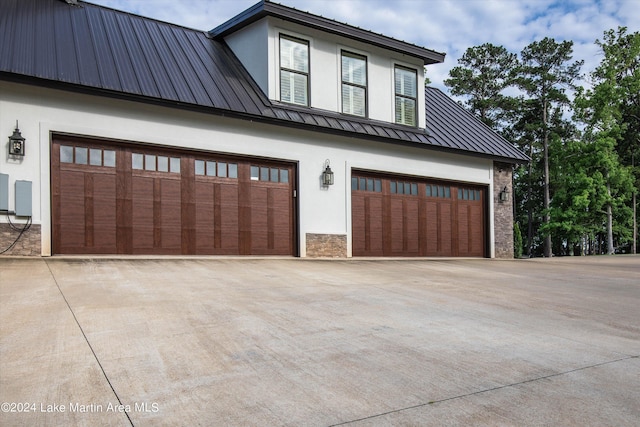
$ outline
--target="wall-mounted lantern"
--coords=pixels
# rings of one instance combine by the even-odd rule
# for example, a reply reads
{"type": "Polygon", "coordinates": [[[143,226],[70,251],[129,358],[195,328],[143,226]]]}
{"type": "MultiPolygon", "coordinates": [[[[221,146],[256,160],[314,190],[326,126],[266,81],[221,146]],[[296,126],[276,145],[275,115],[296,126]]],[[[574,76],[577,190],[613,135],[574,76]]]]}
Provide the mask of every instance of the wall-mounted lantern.
{"type": "Polygon", "coordinates": [[[499,201],[502,202],[508,202],[509,200],[509,193],[506,185],[500,192],[499,195],[499,201]]]}
{"type": "Polygon", "coordinates": [[[13,135],[9,136],[9,155],[16,156],[25,156],[25,138],[22,136],[18,127],[18,121],[16,121],[16,127],[14,131],[13,130],[13,135]]]}
{"type": "Polygon", "coordinates": [[[334,174],[330,167],[330,163],[329,159],[327,159],[324,164],[324,170],[322,173],[322,180],[323,186],[329,186],[334,184],[334,174]]]}

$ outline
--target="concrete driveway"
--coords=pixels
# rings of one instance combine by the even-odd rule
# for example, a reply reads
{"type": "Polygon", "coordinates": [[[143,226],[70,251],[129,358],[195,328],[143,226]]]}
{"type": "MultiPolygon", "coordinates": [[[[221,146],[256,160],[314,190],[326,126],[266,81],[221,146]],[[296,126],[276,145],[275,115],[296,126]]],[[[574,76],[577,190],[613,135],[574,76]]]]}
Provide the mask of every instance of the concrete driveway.
{"type": "Polygon", "coordinates": [[[255,259],[110,259],[100,258],[0,259],[0,425],[173,426],[325,426],[468,425],[639,426],[640,418],[640,257],[617,256],[513,261],[480,260],[349,260],[255,259]]]}

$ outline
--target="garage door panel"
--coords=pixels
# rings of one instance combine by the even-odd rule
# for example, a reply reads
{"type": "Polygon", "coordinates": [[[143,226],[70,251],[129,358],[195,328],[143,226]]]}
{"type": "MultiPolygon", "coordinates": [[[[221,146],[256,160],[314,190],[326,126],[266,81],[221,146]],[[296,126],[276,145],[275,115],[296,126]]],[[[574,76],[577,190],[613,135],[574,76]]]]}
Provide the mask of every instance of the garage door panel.
{"type": "Polygon", "coordinates": [[[453,238],[452,204],[449,202],[439,202],[438,227],[439,227],[438,246],[438,256],[450,256],[454,255],[453,246],[452,248],[453,238]]]}
{"type": "Polygon", "coordinates": [[[476,204],[470,207],[470,234],[471,238],[470,249],[470,256],[481,256],[483,252],[484,246],[483,235],[482,231],[483,229],[483,225],[482,206],[476,204]]]}
{"type": "Polygon", "coordinates": [[[431,181],[426,178],[422,181],[414,177],[386,177],[370,172],[355,172],[352,178],[352,228],[353,256],[383,255],[388,256],[484,256],[485,245],[484,206],[482,200],[485,190],[477,186],[459,187],[453,183],[431,181]],[[380,188],[385,189],[377,193],[363,192],[363,182],[368,190],[377,179],[381,182],[380,188]],[[374,233],[373,223],[380,224],[383,232],[380,236],[381,240],[374,233]],[[379,203],[374,210],[371,206],[374,199],[372,194],[376,194],[379,203]],[[379,251],[374,251],[373,246],[375,241],[379,251]]]}
{"type": "Polygon", "coordinates": [[[132,184],[132,221],[133,247],[134,253],[153,253],[154,241],[154,208],[153,199],[154,183],[152,178],[134,177],[132,184]]]}
{"type": "Polygon", "coordinates": [[[196,250],[198,254],[212,254],[215,246],[214,241],[215,234],[214,217],[214,194],[215,190],[213,184],[209,182],[196,182],[195,188],[196,224],[196,250]]]}
{"type": "Polygon", "coordinates": [[[419,202],[417,198],[413,198],[405,201],[405,228],[406,244],[405,251],[410,254],[415,255],[419,255],[420,248],[419,237],[419,202]]]}
{"type": "Polygon", "coordinates": [[[353,194],[352,201],[352,251],[354,255],[359,255],[365,253],[365,200],[363,196],[359,194],[353,194]]]}
{"type": "Polygon", "coordinates": [[[238,191],[238,185],[215,182],[196,182],[196,245],[198,254],[237,254],[239,250],[238,191]]]}
{"type": "Polygon", "coordinates": [[[290,196],[288,193],[288,188],[274,188],[270,189],[269,200],[269,219],[271,222],[270,227],[273,231],[269,241],[269,247],[277,254],[283,255],[289,253],[291,240],[290,229],[291,220],[288,215],[282,213],[291,212],[290,201],[290,196]]]}
{"type": "Polygon", "coordinates": [[[219,208],[220,215],[216,217],[216,224],[219,223],[220,235],[219,243],[217,247],[221,250],[217,253],[230,254],[238,253],[239,245],[239,226],[238,217],[239,209],[238,204],[239,200],[238,195],[238,185],[226,185],[222,184],[219,188],[220,199],[219,208]]]}
{"type": "Polygon", "coordinates": [[[382,197],[374,196],[368,197],[367,218],[365,222],[365,226],[368,230],[367,251],[371,256],[379,256],[383,255],[384,245],[384,235],[383,212],[383,201],[382,197]]]}
{"type": "Polygon", "coordinates": [[[403,204],[403,200],[395,197],[390,200],[390,219],[389,219],[391,231],[390,235],[388,237],[391,241],[391,249],[394,254],[402,254],[404,251],[405,229],[403,204]]]}
{"type": "Polygon", "coordinates": [[[457,216],[458,224],[458,233],[457,244],[460,256],[467,256],[469,253],[469,222],[468,220],[469,214],[467,205],[462,205],[458,207],[458,218],[457,216]]]}
{"type": "Polygon", "coordinates": [[[93,177],[93,193],[92,197],[93,205],[93,247],[97,253],[114,253],[117,251],[116,240],[116,178],[115,174],[95,174],[93,177]]]}
{"type": "Polygon", "coordinates": [[[250,232],[250,249],[252,253],[260,255],[265,254],[268,250],[268,193],[267,188],[255,186],[251,187],[251,221],[249,230],[250,232]]]}
{"type": "Polygon", "coordinates": [[[439,229],[438,208],[438,204],[434,202],[426,201],[426,216],[427,214],[426,223],[426,236],[427,256],[434,256],[438,254],[439,240],[439,229]]]}
{"type": "Polygon", "coordinates": [[[62,171],[60,178],[60,187],[65,189],[60,195],[60,201],[59,205],[60,213],[60,221],[59,225],[60,233],[60,249],[69,253],[77,253],[78,249],[85,247],[85,192],[84,173],[75,171],[62,171]]]}
{"type": "Polygon", "coordinates": [[[160,179],[160,194],[154,193],[154,206],[160,206],[160,211],[154,213],[154,225],[156,235],[160,230],[160,241],[155,241],[155,247],[160,249],[163,253],[180,253],[181,249],[181,234],[182,230],[181,215],[181,186],[180,181],[171,179],[160,179]]]}
{"type": "Polygon", "coordinates": [[[293,255],[295,248],[295,208],[294,199],[295,167],[290,163],[267,160],[256,162],[251,160],[207,153],[179,152],[175,149],[98,141],[78,137],[54,136],[51,153],[53,253],[194,254],[236,254],[293,255]]]}

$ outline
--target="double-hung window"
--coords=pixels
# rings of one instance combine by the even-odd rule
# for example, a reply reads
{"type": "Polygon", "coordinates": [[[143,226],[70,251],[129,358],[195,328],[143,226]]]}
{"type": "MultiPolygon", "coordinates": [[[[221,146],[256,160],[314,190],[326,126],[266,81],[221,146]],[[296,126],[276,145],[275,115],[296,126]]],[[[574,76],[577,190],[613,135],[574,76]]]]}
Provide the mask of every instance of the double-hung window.
{"type": "Polygon", "coordinates": [[[309,105],[309,42],[288,36],[280,35],[280,100],[283,102],[307,106],[309,105]]]}
{"type": "Polygon", "coordinates": [[[395,119],[396,123],[412,126],[417,126],[417,74],[416,70],[411,69],[399,66],[395,66],[395,119]]]}
{"type": "Polygon", "coordinates": [[[342,85],[342,113],[366,117],[367,113],[367,60],[365,56],[354,54],[343,50],[341,63],[342,85]]]}

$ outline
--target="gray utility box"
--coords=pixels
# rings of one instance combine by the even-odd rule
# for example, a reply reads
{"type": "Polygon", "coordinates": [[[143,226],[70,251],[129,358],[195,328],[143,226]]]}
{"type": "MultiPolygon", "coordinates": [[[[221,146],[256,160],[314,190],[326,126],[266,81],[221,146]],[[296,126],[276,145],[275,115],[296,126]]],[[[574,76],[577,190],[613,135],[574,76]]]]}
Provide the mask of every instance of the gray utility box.
{"type": "Polygon", "coordinates": [[[32,217],[32,182],[30,181],[16,180],[15,185],[15,216],[32,217]]]}
{"type": "Polygon", "coordinates": [[[0,173],[0,211],[8,211],[9,207],[8,208],[9,193],[8,195],[9,189],[9,175],[0,173]]]}

